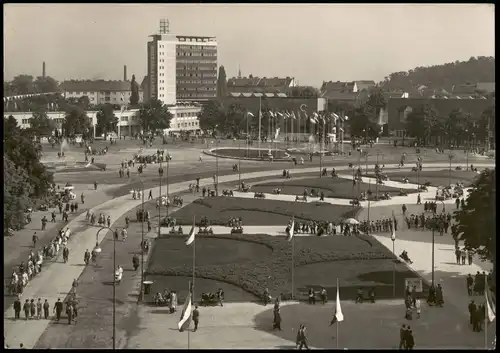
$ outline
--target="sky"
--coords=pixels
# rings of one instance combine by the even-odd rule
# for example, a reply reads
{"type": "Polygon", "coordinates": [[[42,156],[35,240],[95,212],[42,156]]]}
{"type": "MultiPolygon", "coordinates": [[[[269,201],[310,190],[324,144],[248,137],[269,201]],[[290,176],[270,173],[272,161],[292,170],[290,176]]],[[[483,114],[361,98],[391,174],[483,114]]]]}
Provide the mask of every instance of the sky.
{"type": "Polygon", "coordinates": [[[42,75],[42,61],[46,62],[47,74],[61,81],[68,79],[94,79],[123,80],[123,65],[127,64],[129,80],[134,73],[140,83],[147,71],[147,37],[158,32],[160,18],[170,20],[170,32],[179,35],[216,36],[218,41],[218,64],[225,66],[227,78],[237,76],[239,66],[243,76],[278,77],[295,77],[300,85],[321,86],[323,81],[382,80],[392,72],[405,71],[420,66],[427,66],[468,59],[472,56],[494,56],[494,6],[487,4],[410,4],[149,4],[4,4],[4,76],[7,81],[19,74],[42,75]]]}

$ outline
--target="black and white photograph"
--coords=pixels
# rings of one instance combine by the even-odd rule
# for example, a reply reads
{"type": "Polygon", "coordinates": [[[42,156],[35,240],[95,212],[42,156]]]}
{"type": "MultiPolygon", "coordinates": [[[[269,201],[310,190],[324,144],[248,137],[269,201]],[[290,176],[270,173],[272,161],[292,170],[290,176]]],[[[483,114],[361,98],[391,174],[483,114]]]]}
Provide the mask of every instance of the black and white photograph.
{"type": "Polygon", "coordinates": [[[383,349],[496,350],[495,4],[176,3],[4,3],[4,134],[4,349],[383,349]]]}

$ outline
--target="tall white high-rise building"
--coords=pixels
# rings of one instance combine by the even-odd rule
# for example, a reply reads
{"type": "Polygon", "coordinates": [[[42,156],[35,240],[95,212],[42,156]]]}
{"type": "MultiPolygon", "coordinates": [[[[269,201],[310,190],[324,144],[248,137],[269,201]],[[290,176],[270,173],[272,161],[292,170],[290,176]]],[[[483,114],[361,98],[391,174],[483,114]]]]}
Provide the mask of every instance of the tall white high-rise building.
{"type": "Polygon", "coordinates": [[[175,105],[177,101],[202,101],[216,98],[217,72],[217,42],[215,37],[197,36],[184,36],[170,34],[168,20],[160,20],[160,33],[152,35],[147,47],[148,55],[148,64],[147,83],[145,89],[145,100],[156,98],[168,105],[175,105]]]}

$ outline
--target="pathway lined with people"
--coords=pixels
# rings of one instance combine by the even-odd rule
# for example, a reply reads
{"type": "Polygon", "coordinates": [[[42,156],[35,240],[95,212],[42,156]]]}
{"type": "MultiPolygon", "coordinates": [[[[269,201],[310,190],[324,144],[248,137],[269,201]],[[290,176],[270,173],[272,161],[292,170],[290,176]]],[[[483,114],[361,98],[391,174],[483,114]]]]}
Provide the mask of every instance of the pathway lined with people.
{"type": "MultiPolygon", "coordinates": [[[[72,229],[80,229],[74,233],[68,243],[71,253],[68,263],[53,263],[42,271],[25,289],[22,298],[48,299],[52,307],[57,298],[64,299],[71,288],[72,281],[80,276],[83,270],[83,255],[86,249],[91,249],[104,238],[104,230],[100,235],[99,239],[95,238],[100,227],[89,226],[84,214],[78,216],[66,226],[72,229]],[[81,230],[83,224],[86,226],[81,230]]],[[[51,320],[31,320],[27,321],[21,320],[16,321],[12,320],[13,314],[12,308],[7,308],[4,317],[4,334],[6,341],[14,345],[22,342],[25,348],[33,348],[39,338],[51,320]]],[[[129,194],[106,202],[91,209],[91,213],[98,214],[102,213],[110,216],[112,225],[122,215],[141,204],[141,200],[134,200],[129,194]]],[[[239,180],[244,180],[271,177],[279,178],[282,174],[282,170],[267,171],[229,175],[219,177],[219,184],[231,183],[239,180]]],[[[168,185],[171,194],[188,190],[193,180],[168,185]]],[[[200,179],[200,187],[213,185],[213,178],[200,179]]],[[[159,186],[144,191],[147,196],[151,191],[156,198],[159,193],[159,186]]],[[[317,173],[318,167],[301,169],[300,173],[317,173]]],[[[492,167],[493,163],[476,164],[477,168],[492,167]]],[[[430,166],[442,168],[450,166],[447,164],[429,164],[430,166]]],[[[348,170],[348,167],[337,167],[336,170],[348,170]]],[[[370,168],[375,167],[371,164],[370,168]]]]}

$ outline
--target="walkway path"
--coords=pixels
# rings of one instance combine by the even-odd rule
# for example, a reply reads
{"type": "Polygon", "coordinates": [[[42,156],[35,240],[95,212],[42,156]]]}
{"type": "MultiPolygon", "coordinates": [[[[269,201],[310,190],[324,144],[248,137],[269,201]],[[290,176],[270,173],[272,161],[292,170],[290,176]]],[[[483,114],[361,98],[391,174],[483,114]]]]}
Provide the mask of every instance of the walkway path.
{"type": "MultiPolygon", "coordinates": [[[[55,263],[48,267],[26,287],[23,298],[47,298],[52,305],[60,297],[64,297],[70,289],[73,279],[79,277],[83,270],[81,264],[83,255],[86,249],[92,249],[96,242],[96,235],[98,227],[89,226],[85,219],[85,215],[81,215],[67,225],[72,229],[85,228],[81,231],[74,231],[68,245],[72,254],[67,264],[55,263]]],[[[33,348],[39,338],[50,322],[46,320],[14,321],[5,317],[12,317],[12,308],[8,308],[4,319],[4,335],[7,342],[22,342],[26,348],[33,348]]],[[[129,194],[106,202],[91,209],[93,213],[110,215],[112,222],[128,211],[140,205],[141,200],[133,200],[129,194]]],[[[273,171],[255,172],[240,175],[242,180],[253,179],[265,177],[281,177],[282,169],[273,171]]],[[[169,185],[171,194],[187,190],[192,180],[179,183],[169,185]]],[[[220,184],[238,181],[238,174],[218,177],[220,184]]],[[[213,183],[212,177],[200,180],[200,186],[207,186],[213,183]]],[[[155,187],[144,191],[147,195],[151,189],[154,195],[158,195],[159,187],[155,187]]],[[[305,168],[300,173],[317,172],[317,168],[305,168]]],[[[492,167],[493,163],[477,164],[477,168],[492,167]]],[[[435,167],[447,168],[449,164],[431,164],[435,167]]],[[[347,167],[338,167],[337,170],[347,170],[347,167]]],[[[105,234],[101,234],[99,242],[105,234]]]]}

